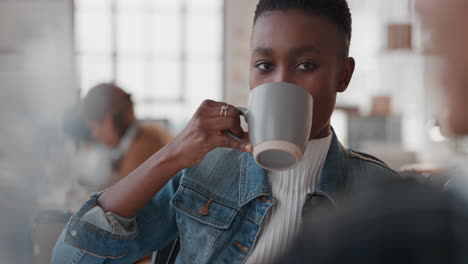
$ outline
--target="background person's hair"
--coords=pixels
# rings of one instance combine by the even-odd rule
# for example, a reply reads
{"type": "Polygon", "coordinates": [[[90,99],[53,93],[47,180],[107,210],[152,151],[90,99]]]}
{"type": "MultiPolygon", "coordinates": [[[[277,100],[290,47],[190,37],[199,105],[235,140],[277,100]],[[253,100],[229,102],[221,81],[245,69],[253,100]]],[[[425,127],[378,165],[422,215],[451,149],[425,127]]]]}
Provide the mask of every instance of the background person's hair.
{"type": "Polygon", "coordinates": [[[290,9],[298,9],[315,16],[322,17],[337,25],[339,29],[343,31],[344,35],[344,42],[345,56],[348,56],[352,33],[352,16],[348,4],[346,0],[260,0],[255,11],[254,24],[257,22],[257,19],[267,12],[276,11],[286,11],[290,9]]]}
{"type": "Polygon", "coordinates": [[[111,114],[114,126],[121,137],[127,129],[135,120],[133,109],[133,103],[130,95],[117,85],[109,83],[102,83],[92,88],[83,99],[81,107],[81,113],[82,117],[85,121],[98,122],[103,120],[106,114],[111,114]]]}

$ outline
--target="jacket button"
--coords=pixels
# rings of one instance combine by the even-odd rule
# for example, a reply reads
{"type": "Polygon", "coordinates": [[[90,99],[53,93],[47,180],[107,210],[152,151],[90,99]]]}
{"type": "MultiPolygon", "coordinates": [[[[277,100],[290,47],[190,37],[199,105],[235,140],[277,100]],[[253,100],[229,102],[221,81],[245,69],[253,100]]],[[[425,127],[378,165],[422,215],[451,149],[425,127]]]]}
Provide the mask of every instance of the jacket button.
{"type": "Polygon", "coordinates": [[[209,199],[207,203],[201,206],[200,205],[199,212],[202,216],[206,216],[209,215],[210,209],[209,211],[209,207],[211,203],[213,200],[214,199],[209,199]]]}
{"type": "Polygon", "coordinates": [[[209,209],[208,205],[205,204],[205,205],[200,206],[199,211],[200,214],[204,216],[210,215],[209,214],[209,209]]]}
{"type": "Polygon", "coordinates": [[[260,197],[262,201],[262,202],[266,203],[270,203],[271,201],[271,199],[268,199],[268,197],[264,195],[265,196],[262,196],[260,197]]]}
{"type": "Polygon", "coordinates": [[[77,231],[76,230],[72,230],[70,233],[71,236],[74,237],[77,235],[77,231]]]}

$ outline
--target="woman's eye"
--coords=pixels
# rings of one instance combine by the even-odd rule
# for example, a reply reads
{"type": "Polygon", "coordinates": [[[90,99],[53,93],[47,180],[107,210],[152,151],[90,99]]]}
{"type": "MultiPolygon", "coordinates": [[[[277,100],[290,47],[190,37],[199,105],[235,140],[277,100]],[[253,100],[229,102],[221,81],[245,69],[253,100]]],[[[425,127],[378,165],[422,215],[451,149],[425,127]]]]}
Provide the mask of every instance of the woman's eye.
{"type": "Polygon", "coordinates": [[[273,65],[270,63],[264,62],[260,62],[262,63],[258,63],[256,66],[256,68],[257,68],[261,70],[269,70],[273,68],[273,65]]]}
{"type": "Polygon", "coordinates": [[[317,65],[314,64],[309,62],[302,62],[304,63],[300,63],[296,68],[300,70],[305,70],[303,71],[311,70],[315,69],[317,65]]]}

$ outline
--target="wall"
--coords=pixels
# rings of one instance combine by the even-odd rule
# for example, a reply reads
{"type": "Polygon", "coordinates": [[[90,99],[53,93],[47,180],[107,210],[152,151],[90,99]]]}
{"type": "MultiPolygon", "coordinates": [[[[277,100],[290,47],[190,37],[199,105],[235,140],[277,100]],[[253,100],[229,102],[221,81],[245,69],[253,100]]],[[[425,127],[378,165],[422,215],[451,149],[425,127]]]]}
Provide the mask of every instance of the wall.
{"type": "Polygon", "coordinates": [[[242,106],[246,105],[249,92],[248,74],[250,49],[250,37],[254,14],[257,1],[247,0],[225,0],[224,49],[224,99],[231,104],[242,106]]]}

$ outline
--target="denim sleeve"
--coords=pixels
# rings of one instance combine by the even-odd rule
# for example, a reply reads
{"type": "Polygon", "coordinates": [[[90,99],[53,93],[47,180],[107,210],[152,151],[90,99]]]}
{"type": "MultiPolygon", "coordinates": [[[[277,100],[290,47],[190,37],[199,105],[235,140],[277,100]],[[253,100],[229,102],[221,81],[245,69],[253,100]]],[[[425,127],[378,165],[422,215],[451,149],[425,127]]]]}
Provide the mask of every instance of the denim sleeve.
{"type": "Polygon", "coordinates": [[[55,246],[52,257],[52,264],[103,263],[115,264],[120,263],[131,263],[142,257],[167,246],[178,237],[175,212],[170,202],[179,186],[182,173],[179,173],[159,192],[145,206],[134,219],[126,219],[111,213],[105,213],[97,204],[97,200],[100,194],[95,194],[70,220],[63,231],[55,246]]]}

